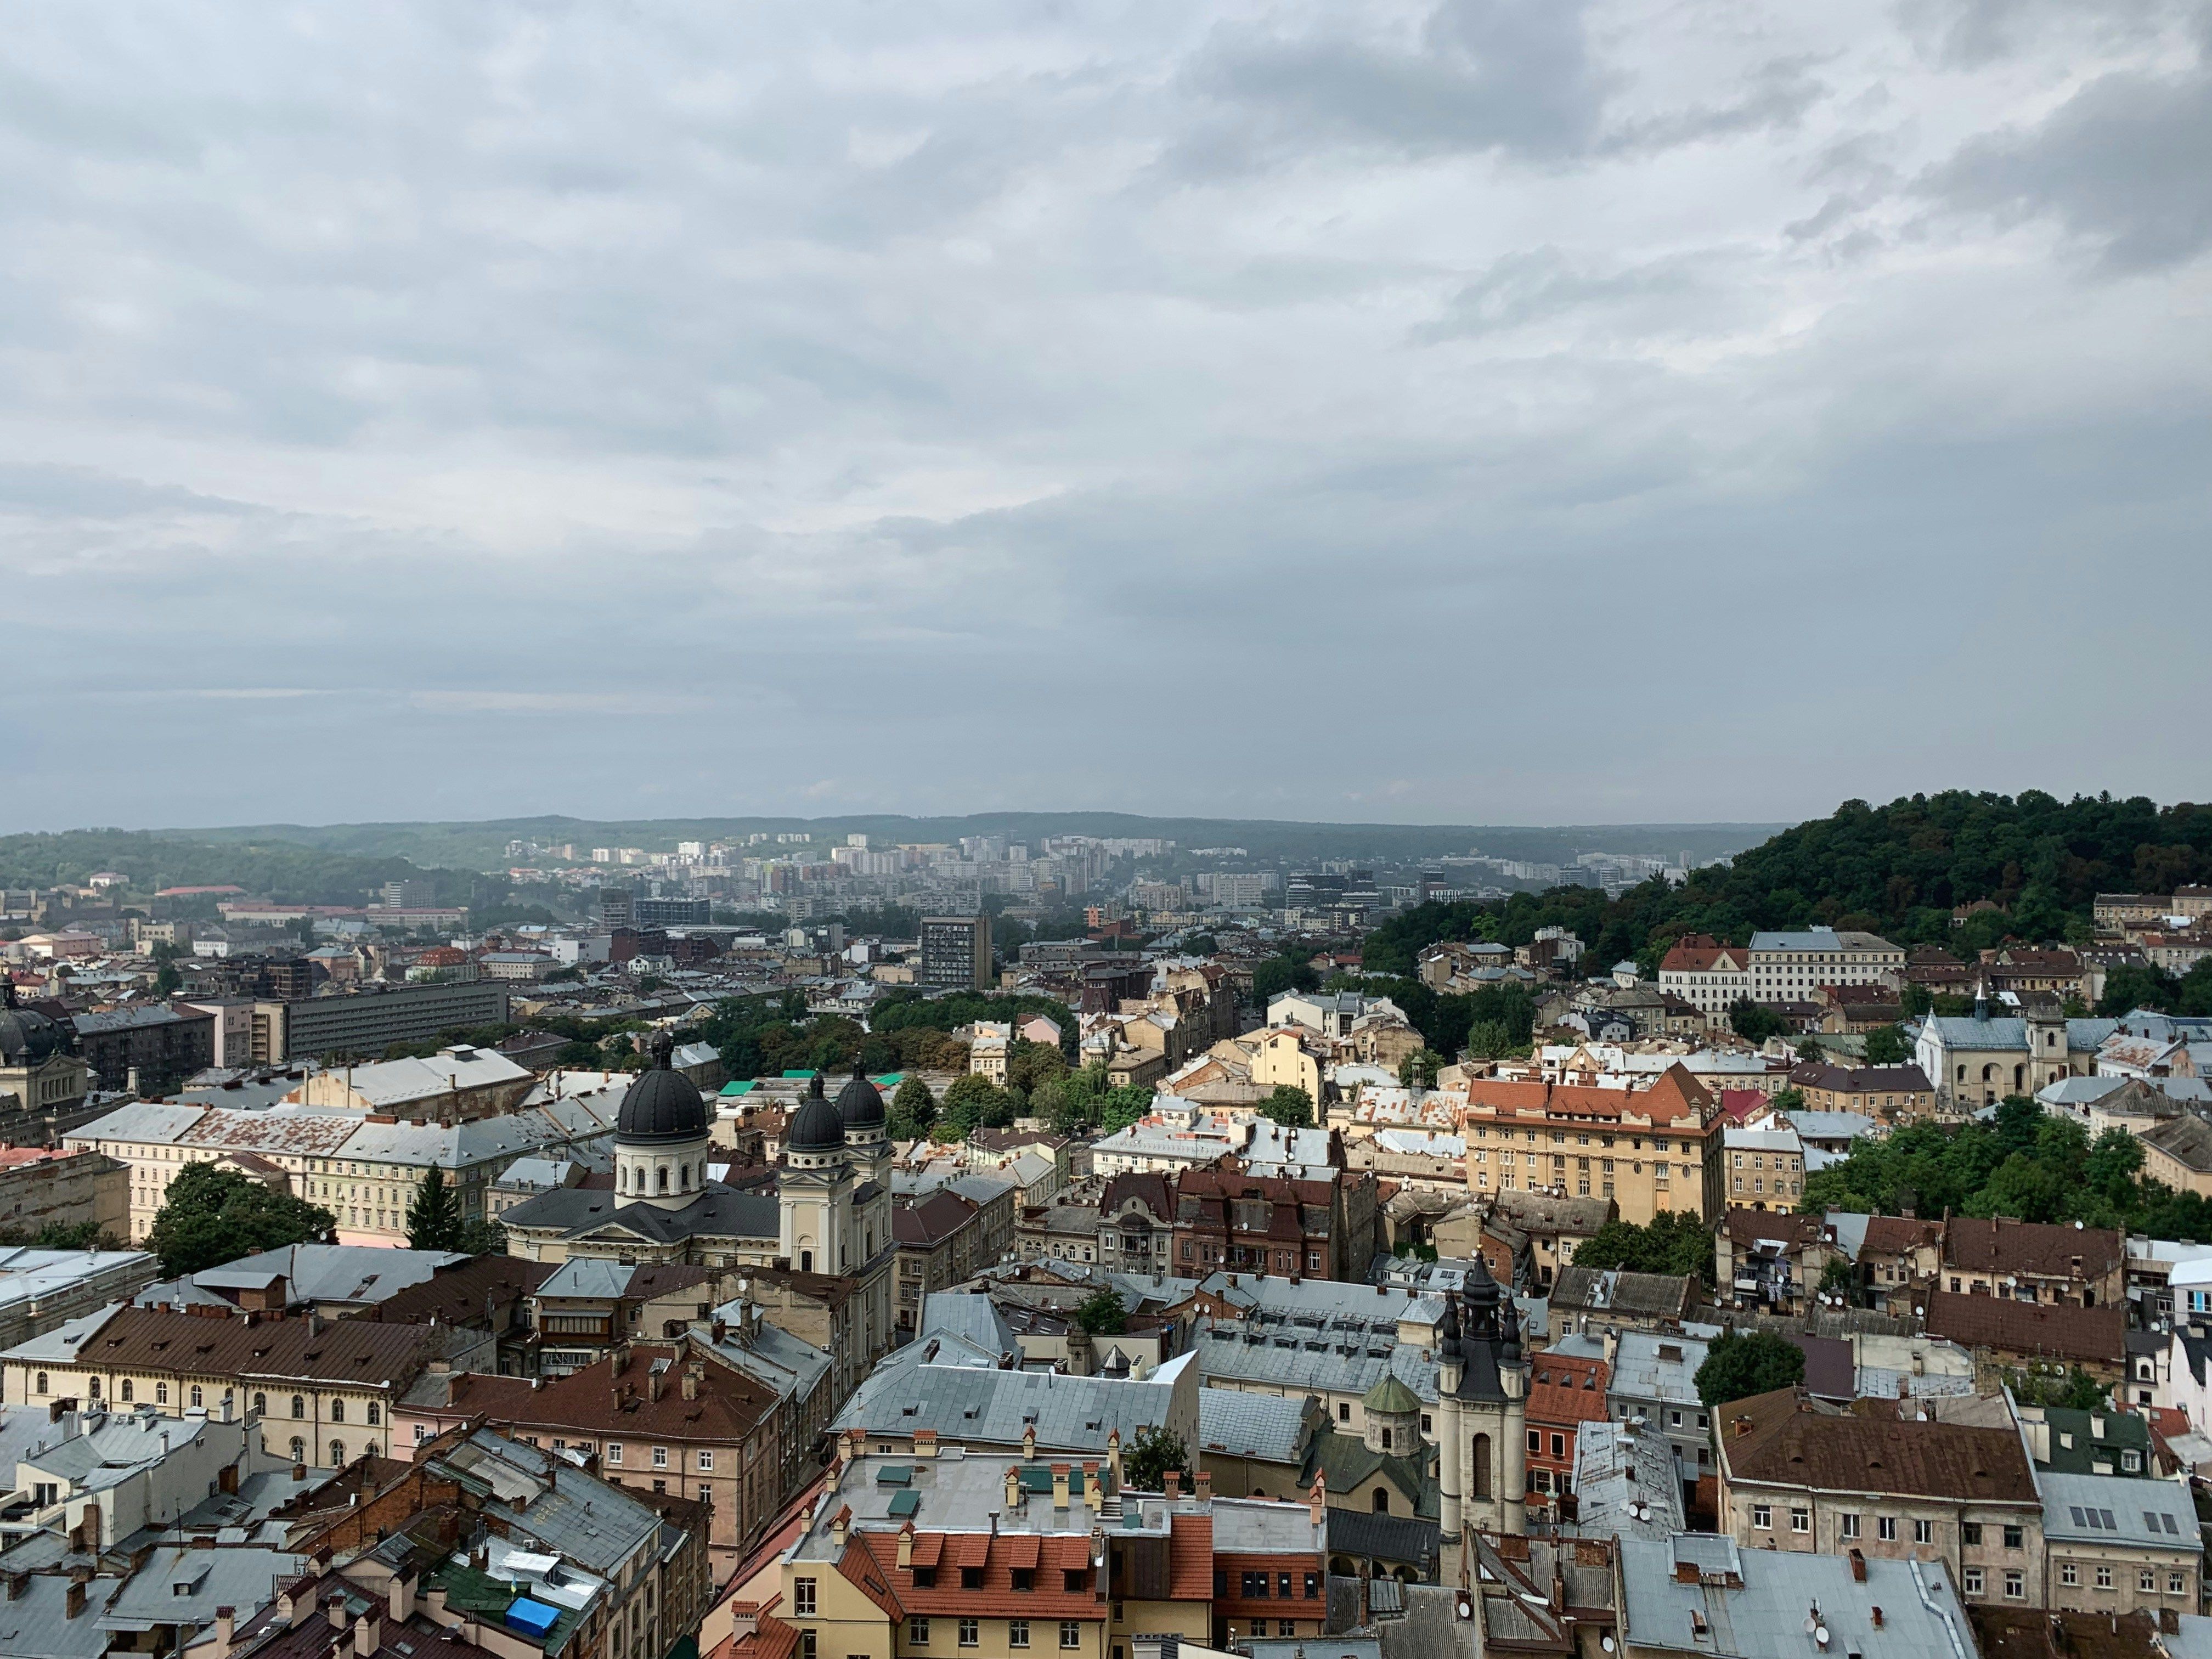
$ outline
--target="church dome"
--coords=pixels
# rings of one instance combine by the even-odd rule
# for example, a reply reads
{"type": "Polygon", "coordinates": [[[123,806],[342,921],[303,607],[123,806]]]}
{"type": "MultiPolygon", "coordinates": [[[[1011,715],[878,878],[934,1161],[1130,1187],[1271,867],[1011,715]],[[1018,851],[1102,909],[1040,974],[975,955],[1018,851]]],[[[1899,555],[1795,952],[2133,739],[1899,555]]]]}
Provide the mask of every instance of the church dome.
{"type": "Polygon", "coordinates": [[[30,1009],[9,1006],[0,1006],[0,1065],[35,1065],[51,1057],[64,1046],[61,1028],[47,1016],[30,1009]]]}
{"type": "Polygon", "coordinates": [[[654,1066],[642,1073],[625,1093],[618,1111],[617,1130],[617,1142],[672,1142],[701,1139],[708,1133],[708,1111],[699,1090],[686,1076],[671,1067],[665,1048],[657,1054],[654,1066]]]}
{"type": "Polygon", "coordinates": [[[847,1134],[872,1136],[884,1127],[887,1115],[880,1091],[866,1076],[856,1060],[852,1076],[844,1085],[836,1099],[836,1108],[847,1134]]]}
{"type": "Polygon", "coordinates": [[[799,1153],[821,1153],[841,1150],[846,1142],[845,1126],[837,1107],[824,1096],[822,1075],[817,1072],[811,1081],[808,1093],[791,1121],[785,1144],[787,1152],[799,1153]]]}

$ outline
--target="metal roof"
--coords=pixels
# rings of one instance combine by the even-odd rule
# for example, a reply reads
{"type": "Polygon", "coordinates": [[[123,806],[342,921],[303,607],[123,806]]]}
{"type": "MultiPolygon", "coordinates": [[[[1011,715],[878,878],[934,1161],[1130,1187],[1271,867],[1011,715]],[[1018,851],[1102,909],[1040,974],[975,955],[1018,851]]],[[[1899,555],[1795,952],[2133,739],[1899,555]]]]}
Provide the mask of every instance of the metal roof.
{"type": "Polygon", "coordinates": [[[1437,1369],[1432,1349],[1399,1343],[1394,1329],[1358,1334],[1343,1328],[1287,1322],[1200,1319],[1193,1328],[1193,1352],[1203,1378],[1249,1382],[1269,1387],[1364,1396],[1385,1374],[1394,1374],[1425,1402],[1435,1402],[1438,1394],[1437,1369]]]}
{"type": "Polygon", "coordinates": [[[1200,1440],[1205,1451],[1279,1463],[1297,1464],[1304,1455],[1306,1400],[1202,1387],[1200,1390],[1200,1440]]]}
{"type": "Polygon", "coordinates": [[[1831,1638],[1823,1651],[1837,1659],[1879,1655],[1881,1659],[1972,1659],[1977,1651],[1965,1613],[1941,1565],[1864,1557],[1865,1581],[1854,1581],[1857,1563],[1838,1554],[1737,1550],[1732,1540],[1707,1534],[1680,1534],[1670,1543],[1620,1539],[1623,1636],[1628,1646],[1644,1650],[1694,1652],[1717,1659],[1770,1659],[1776,1655],[1814,1650],[1803,1628],[1814,1606],[1831,1638]],[[1678,1582],[1677,1565],[1698,1567],[1697,1582],[1678,1582]],[[1876,1627],[1872,1610],[1881,1607],[1883,1622],[1876,1627]],[[1740,1586],[1725,1582],[1723,1575],[1740,1577],[1740,1586]]]}
{"type": "Polygon", "coordinates": [[[192,1283],[201,1289],[260,1288],[279,1273],[285,1278],[292,1301],[379,1303],[400,1291],[431,1279],[441,1269],[460,1266],[471,1259],[464,1253],[394,1248],[301,1243],[261,1253],[192,1275],[192,1283]]]}
{"type": "Polygon", "coordinates": [[[2114,1475],[2050,1473],[2038,1470],[2036,1481],[2044,1499],[2045,1538],[2201,1553],[2203,1548],[2195,1510],[2186,1482],[2114,1475]]]}
{"type": "Polygon", "coordinates": [[[1018,1447],[1031,1426],[1041,1446],[1103,1455],[1108,1433],[1118,1430],[1126,1446],[1140,1429],[1170,1423],[1176,1382],[1192,1361],[1188,1355],[1170,1361],[1142,1380],[1070,1376],[986,1366],[931,1363],[928,1341],[917,1340],[880,1362],[846,1404],[834,1427],[908,1437],[917,1429],[933,1430],[943,1441],[1018,1447]]]}

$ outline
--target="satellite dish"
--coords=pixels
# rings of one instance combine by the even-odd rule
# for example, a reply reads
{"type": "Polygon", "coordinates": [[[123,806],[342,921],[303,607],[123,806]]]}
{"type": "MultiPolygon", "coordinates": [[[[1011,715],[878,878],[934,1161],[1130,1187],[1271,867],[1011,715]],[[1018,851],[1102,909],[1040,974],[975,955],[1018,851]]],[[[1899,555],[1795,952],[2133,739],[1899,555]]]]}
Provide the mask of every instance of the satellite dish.
{"type": "Polygon", "coordinates": [[[1820,1626],[1814,1633],[1814,1638],[1818,1645],[1825,1650],[1831,1638],[1829,1630],[1824,1626],[1820,1626]]]}
{"type": "Polygon", "coordinates": [[[1601,1636],[1601,1650],[1607,1653],[1612,1653],[1615,1649],[1614,1638],[1609,1635],[1601,1636]]]}

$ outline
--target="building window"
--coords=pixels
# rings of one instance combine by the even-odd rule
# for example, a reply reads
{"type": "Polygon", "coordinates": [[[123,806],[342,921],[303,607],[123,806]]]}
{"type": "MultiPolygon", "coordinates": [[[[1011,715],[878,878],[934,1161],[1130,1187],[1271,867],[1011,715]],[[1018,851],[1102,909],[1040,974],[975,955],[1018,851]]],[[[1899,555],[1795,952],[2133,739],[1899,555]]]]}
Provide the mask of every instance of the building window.
{"type": "Polygon", "coordinates": [[[980,1621],[977,1618],[969,1617],[958,1620],[957,1636],[958,1645],[963,1648],[972,1648],[980,1645],[980,1621]]]}
{"type": "Polygon", "coordinates": [[[1970,1546],[1979,1546],[1983,1541],[1983,1528],[1980,1522],[1964,1522],[1961,1528],[1962,1543],[1970,1546]]]}
{"type": "Polygon", "coordinates": [[[2019,1600],[2025,1598],[2025,1583],[2024,1572],[2020,1570],[2007,1570],[2004,1577],[2004,1595],[2008,1599],[2019,1600]]]}
{"type": "Polygon", "coordinates": [[[1062,1620],[1060,1628],[1060,1647],[1064,1650],[1074,1650],[1080,1646],[1081,1628],[1078,1620],[1062,1620]]]}
{"type": "Polygon", "coordinates": [[[1790,1512],[1791,1529],[1796,1534],[1808,1534],[1811,1529],[1811,1516],[1808,1509],[1793,1508],[1790,1512]]]}
{"type": "Polygon", "coordinates": [[[1339,1402],[1337,1408],[1338,1418],[1340,1422],[1349,1422],[1351,1414],[1349,1404],[1346,1402],[1339,1402]]]}
{"type": "Polygon", "coordinates": [[[1877,1534],[1879,1539],[1885,1541],[1894,1541],[1897,1536],[1895,1517],[1885,1516],[1877,1518],[1877,1534]]]}
{"type": "Polygon", "coordinates": [[[2110,1564],[2101,1564],[2097,1566],[2095,1573],[2095,1585],[2100,1589],[2111,1589],[2113,1586],[2113,1573],[2110,1564]]]}
{"type": "Polygon", "coordinates": [[[342,1423],[344,1419],[344,1402],[341,1400],[335,1400],[331,1402],[331,1420],[334,1423],[342,1423]]]}
{"type": "Polygon", "coordinates": [[[42,1395],[47,1394],[50,1389],[50,1379],[48,1372],[41,1371],[36,1374],[36,1392],[42,1395]]]}
{"type": "Polygon", "coordinates": [[[793,1611],[799,1617],[811,1617],[817,1613],[817,1581],[811,1577],[799,1577],[793,1580],[793,1611]]]}
{"type": "Polygon", "coordinates": [[[1264,1599],[1268,1596],[1270,1583],[1267,1573],[1246,1571],[1241,1575],[1241,1594],[1246,1599],[1264,1599]]]}
{"type": "Polygon", "coordinates": [[[2152,1594],[2155,1592],[2155,1574],[2153,1570],[2147,1568],[2139,1569],[2138,1578],[2139,1590],[2145,1594],[2152,1594]]]}
{"type": "Polygon", "coordinates": [[[266,1395],[257,1391],[252,1396],[252,1409],[256,1414],[265,1414],[268,1410],[266,1395]]]}
{"type": "Polygon", "coordinates": [[[1016,1649],[1027,1649],[1030,1644],[1030,1631],[1029,1621],[1025,1620],[1010,1620],[1007,1626],[1009,1647],[1016,1649]]]}
{"type": "MultiPolygon", "coordinates": [[[[192,1408],[201,1408],[204,1404],[203,1390],[200,1385],[194,1384],[190,1387],[189,1403],[192,1408]]],[[[370,1420],[374,1420],[373,1413],[370,1420]]]]}
{"type": "Polygon", "coordinates": [[[2169,1572],[2167,1581],[2167,1593],[2172,1595],[2181,1595],[2186,1592],[2186,1580],[2185,1572],[2175,1571],[2169,1572]]]}
{"type": "Polygon", "coordinates": [[[1971,1596],[1978,1596],[1984,1594],[1984,1570],[1978,1567],[1968,1567],[1964,1570],[1965,1593],[1971,1596]]]}
{"type": "Polygon", "coordinates": [[[714,1453],[710,1449],[702,1449],[698,1454],[698,1469],[702,1472],[711,1472],[714,1467],[714,1453]]]}
{"type": "Polygon", "coordinates": [[[1541,1445],[1541,1435],[1540,1430],[1531,1429],[1527,1431],[1528,1449],[1530,1452],[1540,1454],[1541,1445]]]}
{"type": "Polygon", "coordinates": [[[916,1617],[908,1619],[907,1626],[907,1638],[910,1646],[926,1646],[929,1644],[930,1620],[926,1617],[916,1617]]]}
{"type": "Polygon", "coordinates": [[[129,1402],[133,1400],[133,1380],[126,1377],[120,1383],[120,1397],[123,1401],[129,1402]]]}
{"type": "Polygon", "coordinates": [[[1844,1513],[1839,1517],[1839,1535],[1844,1540],[1857,1540],[1860,1535],[1860,1516],[1855,1513],[1844,1513]]]}
{"type": "Polygon", "coordinates": [[[2078,1565],[2070,1559],[2061,1563],[2060,1579],[2063,1585],[2069,1587],[2079,1585],[2078,1565]]]}
{"type": "Polygon", "coordinates": [[[2008,1551],[2016,1551],[2023,1548],[2024,1533],[2022,1526],[2016,1524],[2007,1524],[2002,1528],[2002,1547],[2008,1551]]]}
{"type": "Polygon", "coordinates": [[[1923,1545],[1931,1544],[1933,1540],[1933,1522],[1928,1519],[1915,1519],[1914,1523],[1914,1543],[1923,1545]]]}
{"type": "Polygon", "coordinates": [[[656,1468],[664,1468],[668,1467],[668,1453],[666,1446],[654,1446],[652,1449],[652,1466],[656,1468]]]}
{"type": "Polygon", "coordinates": [[[1754,1504],[1752,1510],[1753,1526],[1757,1529],[1771,1530],[1771,1507],[1765,1504],[1754,1504]]]}
{"type": "Polygon", "coordinates": [[[605,1448],[605,1461],[611,1464],[620,1465],[623,1461],[623,1448],[622,1444],[610,1442],[605,1448]]]}

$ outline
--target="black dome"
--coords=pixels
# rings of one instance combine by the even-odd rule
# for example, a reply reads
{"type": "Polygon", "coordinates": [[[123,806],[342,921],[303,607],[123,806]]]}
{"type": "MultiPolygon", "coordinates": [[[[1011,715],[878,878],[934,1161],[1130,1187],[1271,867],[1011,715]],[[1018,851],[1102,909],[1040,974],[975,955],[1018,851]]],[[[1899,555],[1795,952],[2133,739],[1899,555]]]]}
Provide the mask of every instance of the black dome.
{"type": "Polygon", "coordinates": [[[708,1133],[708,1112],[699,1089],[684,1074],[668,1067],[665,1055],[659,1065],[642,1073],[624,1095],[617,1115],[617,1141],[680,1141],[697,1139],[708,1133]]]}
{"type": "Polygon", "coordinates": [[[810,1083],[809,1091],[791,1121],[786,1142],[786,1150],[796,1152],[826,1152],[842,1148],[845,1143],[845,1125],[837,1108],[825,1097],[821,1073],[816,1073],[810,1083]]]}
{"type": "Polygon", "coordinates": [[[886,1121],[885,1107],[880,1092],[857,1064],[836,1100],[836,1108],[848,1134],[879,1130],[886,1121]]]}
{"type": "Polygon", "coordinates": [[[0,1064],[36,1064],[52,1056],[64,1046],[60,1027],[48,1017],[32,1009],[0,1006],[0,1064]]]}

